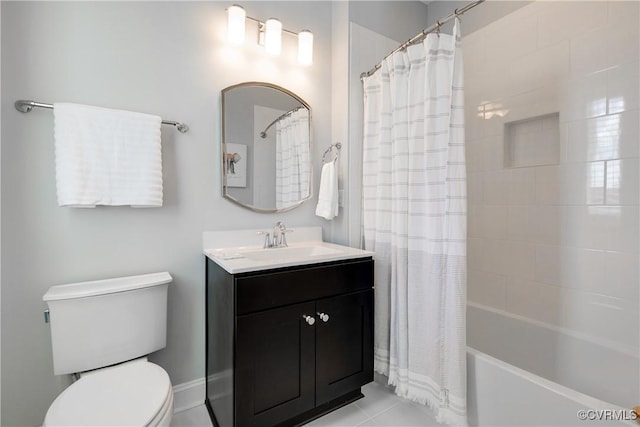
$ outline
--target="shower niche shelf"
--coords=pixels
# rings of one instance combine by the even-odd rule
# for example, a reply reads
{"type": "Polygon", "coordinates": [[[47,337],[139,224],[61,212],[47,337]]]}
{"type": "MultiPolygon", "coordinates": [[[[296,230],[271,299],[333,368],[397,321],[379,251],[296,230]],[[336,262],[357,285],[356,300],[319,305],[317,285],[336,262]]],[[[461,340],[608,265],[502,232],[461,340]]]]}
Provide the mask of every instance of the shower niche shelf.
{"type": "Polygon", "coordinates": [[[514,168],[558,164],[560,155],[559,112],[553,113],[526,119],[505,123],[504,128],[504,156],[506,168],[514,168]]]}

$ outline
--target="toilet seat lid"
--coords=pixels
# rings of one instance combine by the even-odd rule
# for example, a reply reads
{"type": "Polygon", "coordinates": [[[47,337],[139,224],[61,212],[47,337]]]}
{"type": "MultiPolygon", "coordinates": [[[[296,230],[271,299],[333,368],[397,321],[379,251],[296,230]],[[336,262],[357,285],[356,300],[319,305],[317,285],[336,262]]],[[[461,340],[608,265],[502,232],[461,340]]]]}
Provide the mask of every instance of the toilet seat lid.
{"type": "Polygon", "coordinates": [[[50,406],[45,419],[45,425],[84,426],[106,425],[113,426],[147,426],[163,407],[171,391],[171,384],[168,374],[159,366],[146,361],[140,361],[111,367],[82,377],[62,392],[50,406]]]}

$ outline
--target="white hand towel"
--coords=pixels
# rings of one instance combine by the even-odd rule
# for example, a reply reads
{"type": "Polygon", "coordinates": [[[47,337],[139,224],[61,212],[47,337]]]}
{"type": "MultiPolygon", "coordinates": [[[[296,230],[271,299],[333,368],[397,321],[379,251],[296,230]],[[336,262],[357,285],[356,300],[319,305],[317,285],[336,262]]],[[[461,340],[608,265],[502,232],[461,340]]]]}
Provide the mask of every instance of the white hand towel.
{"type": "Polygon", "coordinates": [[[328,220],[331,220],[338,215],[338,177],[336,163],[337,162],[334,161],[324,164],[321,173],[320,187],[318,197],[318,202],[315,214],[328,220]]]}
{"type": "Polygon", "coordinates": [[[143,207],[162,206],[163,190],[160,129],[161,118],[153,115],[91,106],[65,103],[54,103],[55,160],[58,202],[60,206],[91,207],[98,205],[129,205],[143,207]]]}

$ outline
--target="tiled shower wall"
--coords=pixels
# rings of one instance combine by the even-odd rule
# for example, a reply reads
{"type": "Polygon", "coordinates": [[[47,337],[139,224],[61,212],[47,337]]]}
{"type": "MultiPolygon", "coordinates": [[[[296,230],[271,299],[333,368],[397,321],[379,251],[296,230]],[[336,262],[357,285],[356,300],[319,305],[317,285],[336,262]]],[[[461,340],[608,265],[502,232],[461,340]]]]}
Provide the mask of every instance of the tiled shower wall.
{"type": "Polygon", "coordinates": [[[466,104],[469,217],[469,269],[468,300],[583,334],[600,342],[637,353],[639,330],[639,137],[638,122],[639,2],[535,2],[463,38],[466,104]]]}

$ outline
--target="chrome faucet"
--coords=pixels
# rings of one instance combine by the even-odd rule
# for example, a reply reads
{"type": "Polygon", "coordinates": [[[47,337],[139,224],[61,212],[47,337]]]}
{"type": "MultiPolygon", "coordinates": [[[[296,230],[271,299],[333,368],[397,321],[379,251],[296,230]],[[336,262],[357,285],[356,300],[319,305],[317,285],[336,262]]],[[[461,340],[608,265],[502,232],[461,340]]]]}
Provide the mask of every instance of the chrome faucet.
{"type": "Polygon", "coordinates": [[[263,231],[256,232],[259,235],[264,235],[263,248],[269,248],[288,247],[286,239],[286,232],[293,232],[293,230],[287,229],[283,222],[279,221],[274,225],[273,232],[273,236],[271,236],[269,232],[263,231]]]}

